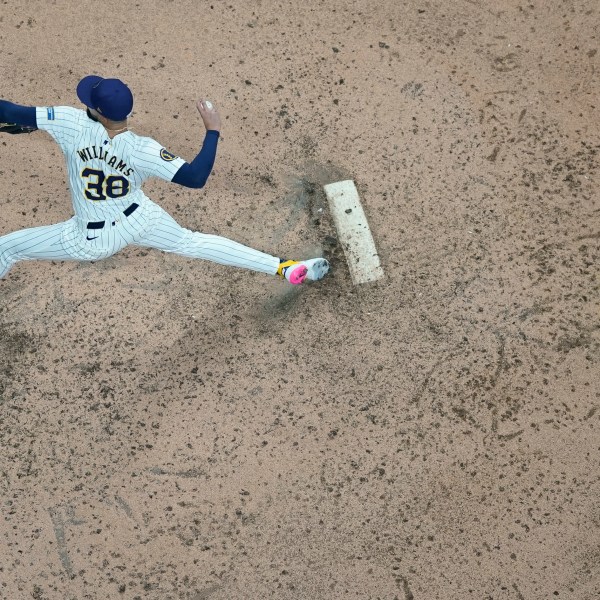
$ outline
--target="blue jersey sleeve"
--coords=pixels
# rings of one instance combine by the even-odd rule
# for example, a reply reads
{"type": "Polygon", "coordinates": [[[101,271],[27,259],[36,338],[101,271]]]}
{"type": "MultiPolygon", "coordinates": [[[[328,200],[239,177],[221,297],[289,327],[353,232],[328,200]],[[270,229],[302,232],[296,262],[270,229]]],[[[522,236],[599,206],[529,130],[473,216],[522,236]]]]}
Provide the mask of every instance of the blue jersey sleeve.
{"type": "Polygon", "coordinates": [[[219,137],[219,132],[215,130],[208,130],[205,137],[202,148],[194,160],[190,163],[186,163],[181,166],[171,181],[183,186],[197,189],[201,188],[205,185],[212,170],[216,156],[217,144],[219,137]]]}
{"type": "Polygon", "coordinates": [[[0,122],[7,123],[13,123],[24,126],[33,127],[37,127],[36,116],[36,107],[31,107],[18,105],[5,100],[0,100],[0,122]]]}

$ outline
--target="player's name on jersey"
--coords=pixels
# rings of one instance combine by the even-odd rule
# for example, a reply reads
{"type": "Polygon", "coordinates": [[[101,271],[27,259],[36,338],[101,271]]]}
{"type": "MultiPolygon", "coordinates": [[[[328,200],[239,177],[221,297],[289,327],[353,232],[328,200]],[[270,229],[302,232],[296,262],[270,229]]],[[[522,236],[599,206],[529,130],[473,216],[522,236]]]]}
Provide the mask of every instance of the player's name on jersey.
{"type": "Polygon", "coordinates": [[[130,176],[133,172],[133,168],[128,167],[126,163],[115,155],[111,155],[108,151],[96,146],[91,146],[89,147],[77,150],[78,155],[83,161],[87,161],[96,159],[105,161],[110,166],[121,172],[126,176],[130,176]]]}

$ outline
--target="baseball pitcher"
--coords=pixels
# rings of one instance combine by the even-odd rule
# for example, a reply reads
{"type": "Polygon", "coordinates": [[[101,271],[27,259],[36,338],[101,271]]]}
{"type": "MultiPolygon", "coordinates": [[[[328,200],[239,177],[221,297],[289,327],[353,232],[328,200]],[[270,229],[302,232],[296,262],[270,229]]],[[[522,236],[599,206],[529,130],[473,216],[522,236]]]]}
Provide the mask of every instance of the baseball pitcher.
{"type": "Polygon", "coordinates": [[[198,101],[197,107],[206,129],[203,145],[198,155],[189,163],[168,151],[152,138],[139,136],[130,130],[128,119],[133,107],[133,96],[128,86],[119,80],[90,75],[82,79],[77,86],[77,94],[86,111],[65,106],[43,107],[25,107],[0,99],[0,132],[15,134],[44,130],[57,142],[65,156],[75,216],[63,223],[21,230],[0,237],[0,278],[4,277],[15,263],[22,260],[66,260],[93,261],[109,257],[128,245],[154,248],[190,257],[279,276],[296,285],[323,278],[329,270],[328,262],[323,257],[300,261],[282,260],[223,237],[196,232],[183,228],[164,210],[148,198],[141,189],[144,181],[153,176],[190,188],[203,188],[210,174],[215,160],[221,125],[220,114],[208,100],[198,101]]]}

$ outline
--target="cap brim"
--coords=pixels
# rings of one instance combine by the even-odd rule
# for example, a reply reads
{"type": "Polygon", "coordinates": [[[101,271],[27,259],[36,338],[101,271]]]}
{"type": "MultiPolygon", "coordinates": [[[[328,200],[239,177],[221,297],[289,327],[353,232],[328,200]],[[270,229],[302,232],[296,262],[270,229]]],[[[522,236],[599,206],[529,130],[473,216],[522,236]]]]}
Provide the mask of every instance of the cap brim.
{"type": "Polygon", "coordinates": [[[85,77],[81,80],[77,86],[76,92],[78,97],[83,104],[90,108],[95,109],[92,103],[92,90],[103,78],[99,76],[94,75],[90,75],[85,77]]]}

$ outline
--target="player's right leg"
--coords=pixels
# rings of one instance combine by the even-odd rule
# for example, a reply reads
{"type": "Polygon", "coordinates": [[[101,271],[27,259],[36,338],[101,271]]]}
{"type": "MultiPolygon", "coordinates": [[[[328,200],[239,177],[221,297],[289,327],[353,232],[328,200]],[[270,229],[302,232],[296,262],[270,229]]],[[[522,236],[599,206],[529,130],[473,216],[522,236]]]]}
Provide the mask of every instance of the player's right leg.
{"type": "Polygon", "coordinates": [[[22,260],[77,260],[70,248],[65,245],[63,238],[63,229],[67,223],[60,223],[53,225],[43,226],[16,231],[0,237],[0,278],[4,277],[14,264],[22,260]]]}
{"type": "Polygon", "coordinates": [[[192,231],[182,227],[161,207],[153,203],[154,224],[135,245],[150,247],[192,258],[204,259],[224,265],[247,269],[273,275],[278,275],[295,285],[300,284],[307,280],[312,281],[321,279],[328,272],[329,264],[325,259],[320,258],[303,261],[283,261],[279,258],[254,249],[224,237],[192,231]]]}

